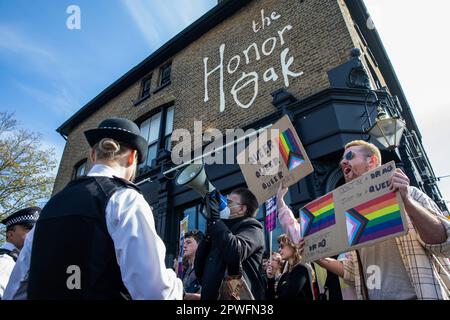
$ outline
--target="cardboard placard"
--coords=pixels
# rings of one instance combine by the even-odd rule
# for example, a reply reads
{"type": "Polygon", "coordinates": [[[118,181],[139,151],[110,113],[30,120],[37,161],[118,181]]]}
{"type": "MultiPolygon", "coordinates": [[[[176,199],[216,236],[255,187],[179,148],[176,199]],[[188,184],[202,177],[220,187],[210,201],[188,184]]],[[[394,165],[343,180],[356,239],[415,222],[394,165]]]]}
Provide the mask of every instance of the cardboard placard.
{"type": "Polygon", "coordinates": [[[306,262],[314,261],[318,259],[332,256],[402,235],[407,233],[407,222],[403,203],[399,192],[389,192],[389,181],[395,170],[395,161],[386,164],[366,173],[360,177],[337,188],[324,196],[313,201],[301,209],[299,219],[301,235],[306,240],[302,260],[306,262]]]}
{"type": "Polygon", "coordinates": [[[247,148],[238,154],[237,158],[240,165],[241,170],[249,188],[255,195],[260,205],[275,194],[281,181],[286,188],[296,183],[304,177],[313,172],[313,167],[306,153],[294,127],[291,122],[288,116],[284,116],[272,126],[261,133],[258,138],[251,142],[247,148]]]}
{"type": "Polygon", "coordinates": [[[189,220],[189,216],[188,214],[185,218],[180,221],[180,226],[179,247],[179,251],[177,269],[176,271],[178,276],[181,277],[183,273],[183,266],[184,246],[184,237],[185,235],[188,231],[189,220]]]}

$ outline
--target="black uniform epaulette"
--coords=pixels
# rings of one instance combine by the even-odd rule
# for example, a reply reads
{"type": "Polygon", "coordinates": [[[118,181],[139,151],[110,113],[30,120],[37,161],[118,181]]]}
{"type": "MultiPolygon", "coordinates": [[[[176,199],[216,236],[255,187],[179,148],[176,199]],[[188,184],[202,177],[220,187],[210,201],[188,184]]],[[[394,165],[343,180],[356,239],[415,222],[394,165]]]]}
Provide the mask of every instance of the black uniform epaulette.
{"type": "Polygon", "coordinates": [[[2,248],[0,248],[0,255],[4,255],[5,254],[9,256],[16,262],[18,258],[18,255],[15,253],[9,250],[2,248]]]}
{"type": "Polygon", "coordinates": [[[131,188],[142,194],[142,192],[138,186],[134,184],[129,181],[125,180],[125,179],[114,176],[113,177],[114,181],[118,182],[121,185],[125,187],[131,188]]]}

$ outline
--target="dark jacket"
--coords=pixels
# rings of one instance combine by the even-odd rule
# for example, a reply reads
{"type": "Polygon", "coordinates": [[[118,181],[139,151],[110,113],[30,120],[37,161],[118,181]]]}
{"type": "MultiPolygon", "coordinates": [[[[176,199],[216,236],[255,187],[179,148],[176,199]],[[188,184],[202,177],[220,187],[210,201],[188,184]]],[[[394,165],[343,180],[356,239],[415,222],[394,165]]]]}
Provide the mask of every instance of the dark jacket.
{"type": "Polygon", "coordinates": [[[267,296],[268,300],[278,299],[281,300],[293,300],[291,299],[300,300],[313,300],[313,296],[308,271],[306,267],[300,264],[295,265],[290,272],[286,272],[282,274],[278,282],[276,291],[274,290],[274,286],[275,282],[273,278],[268,280],[268,287],[267,296]]]}
{"type": "Polygon", "coordinates": [[[262,275],[262,259],[265,248],[264,235],[262,226],[256,219],[247,217],[228,220],[219,220],[208,225],[207,233],[205,239],[201,241],[196,253],[195,264],[195,272],[202,285],[202,289],[201,300],[217,300],[219,288],[225,274],[226,268],[233,268],[241,262],[242,266],[242,274],[254,296],[258,300],[265,299],[265,285],[262,275]]]}

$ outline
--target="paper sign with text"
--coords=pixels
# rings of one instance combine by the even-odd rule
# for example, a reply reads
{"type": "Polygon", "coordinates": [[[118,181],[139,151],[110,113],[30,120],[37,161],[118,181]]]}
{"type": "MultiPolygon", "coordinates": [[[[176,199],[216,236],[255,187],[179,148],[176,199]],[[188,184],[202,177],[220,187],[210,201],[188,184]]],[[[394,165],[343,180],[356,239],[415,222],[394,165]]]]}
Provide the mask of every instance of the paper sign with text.
{"type": "Polygon", "coordinates": [[[180,221],[180,226],[179,247],[179,251],[177,269],[177,275],[181,278],[184,271],[183,269],[184,243],[184,237],[185,235],[188,231],[189,220],[189,216],[188,214],[185,218],[180,221]]]}
{"type": "Polygon", "coordinates": [[[284,116],[272,126],[259,134],[258,138],[251,142],[247,148],[240,153],[237,157],[241,170],[249,188],[255,195],[260,205],[261,204],[276,194],[279,185],[281,181],[286,188],[296,183],[304,177],[313,172],[313,167],[297,134],[297,133],[288,116],[284,116]]]}
{"type": "Polygon", "coordinates": [[[399,192],[389,192],[389,181],[395,170],[395,162],[392,161],[365,174],[358,178],[339,187],[322,197],[308,204],[300,210],[299,219],[301,234],[305,241],[303,256],[303,261],[308,262],[323,258],[332,256],[391,238],[406,234],[407,230],[407,222],[403,203],[399,192]]]}

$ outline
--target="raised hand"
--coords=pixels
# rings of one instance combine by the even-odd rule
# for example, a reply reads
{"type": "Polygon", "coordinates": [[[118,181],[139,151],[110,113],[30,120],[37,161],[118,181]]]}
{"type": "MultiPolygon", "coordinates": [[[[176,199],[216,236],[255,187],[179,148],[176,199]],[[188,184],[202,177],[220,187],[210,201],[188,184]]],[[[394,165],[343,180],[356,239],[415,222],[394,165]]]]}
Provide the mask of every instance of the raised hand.
{"type": "Polygon", "coordinates": [[[408,187],[410,184],[410,180],[402,170],[398,168],[396,168],[393,175],[390,180],[390,185],[389,190],[392,191],[399,191],[401,196],[403,200],[407,200],[406,199],[408,195],[408,187]]]}
{"type": "Polygon", "coordinates": [[[274,274],[272,266],[269,264],[266,269],[267,277],[267,278],[271,279],[274,278],[274,274]]]}
{"type": "Polygon", "coordinates": [[[277,191],[277,194],[276,199],[278,208],[281,208],[285,206],[284,197],[288,191],[288,188],[283,186],[281,182],[277,191]]]}

